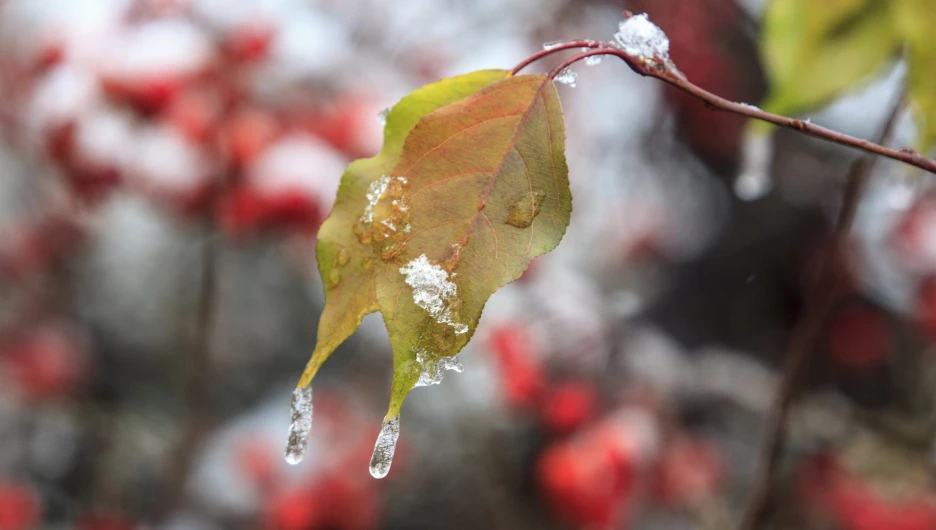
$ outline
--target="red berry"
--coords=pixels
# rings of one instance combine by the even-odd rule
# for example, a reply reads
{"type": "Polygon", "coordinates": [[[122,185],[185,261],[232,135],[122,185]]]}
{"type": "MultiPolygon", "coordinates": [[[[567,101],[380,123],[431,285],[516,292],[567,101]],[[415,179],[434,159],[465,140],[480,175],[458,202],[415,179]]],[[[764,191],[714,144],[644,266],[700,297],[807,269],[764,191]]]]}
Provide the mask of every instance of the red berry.
{"type": "Polygon", "coordinates": [[[9,482],[0,482],[0,530],[25,530],[34,528],[38,525],[41,508],[39,498],[33,489],[21,484],[9,482]]]}
{"type": "Polygon", "coordinates": [[[690,506],[714,494],[723,477],[723,464],[720,454],[715,447],[702,440],[680,437],[668,445],[657,465],[654,486],[656,497],[661,503],[672,506],[690,506]]]}
{"type": "Polygon", "coordinates": [[[264,112],[253,110],[242,110],[224,125],[223,137],[225,146],[232,165],[241,168],[248,166],[256,160],[259,156],[277,137],[281,131],[280,125],[275,118],[264,112]]]}
{"type": "Polygon", "coordinates": [[[578,382],[570,382],[562,384],[547,397],[542,405],[541,412],[544,424],[548,430],[559,433],[568,432],[573,430],[580,426],[593,416],[597,405],[598,397],[596,391],[588,383],[578,382]]]}
{"type": "Polygon", "coordinates": [[[524,329],[518,325],[501,325],[492,332],[490,338],[490,344],[500,371],[501,384],[507,404],[517,408],[533,408],[545,389],[545,377],[535,356],[531,340],[524,329]]]}

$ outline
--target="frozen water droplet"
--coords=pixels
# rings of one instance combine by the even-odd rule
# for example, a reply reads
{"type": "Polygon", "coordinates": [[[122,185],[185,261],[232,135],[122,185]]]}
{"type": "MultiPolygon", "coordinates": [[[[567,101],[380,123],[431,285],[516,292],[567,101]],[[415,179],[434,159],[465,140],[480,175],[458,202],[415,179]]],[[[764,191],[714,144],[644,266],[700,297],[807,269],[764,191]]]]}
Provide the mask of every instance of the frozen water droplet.
{"type": "Polygon", "coordinates": [[[294,389],[291,401],[291,421],[288,438],[285,450],[285,459],[290,465],[295,465],[301,462],[306,452],[308,438],[312,423],[313,406],[311,385],[294,389]]]}
{"type": "Polygon", "coordinates": [[[386,108],[384,109],[378,113],[377,118],[381,126],[386,126],[387,121],[387,117],[390,111],[390,108],[386,108]]]}
{"type": "Polygon", "coordinates": [[[573,88],[576,86],[577,78],[577,74],[570,67],[566,67],[555,77],[555,81],[559,83],[567,85],[573,88]]]}
{"type": "Polygon", "coordinates": [[[446,371],[451,370],[460,373],[465,369],[455,356],[443,358],[437,360],[430,358],[426,352],[417,350],[416,359],[422,369],[421,373],[415,387],[422,387],[440,384],[444,376],[446,371]]]}
{"type": "Polygon", "coordinates": [[[540,207],[544,194],[542,191],[538,191],[524,193],[517,196],[513,199],[508,208],[508,216],[505,221],[506,223],[519,228],[525,228],[530,227],[535,217],[540,213],[540,207]]]}
{"type": "Polygon", "coordinates": [[[396,445],[400,432],[400,416],[397,415],[390,418],[385,419],[382,425],[380,433],[375,444],[374,450],[370,464],[369,469],[372,476],[377,479],[384,478],[390,470],[396,445]]]}
{"type": "Polygon", "coordinates": [[[620,22],[619,29],[615,34],[613,40],[613,45],[626,53],[643,61],[656,59],[668,64],[670,60],[668,53],[670,44],[668,38],[660,28],[650,21],[646,14],[640,14],[629,18],[620,22]]]}
{"type": "MultiPolygon", "coordinates": [[[[602,61],[603,55],[592,55],[584,58],[584,63],[588,66],[594,66],[599,65],[602,61]]],[[[586,52],[590,50],[589,48],[581,48],[581,52],[586,52]]]]}

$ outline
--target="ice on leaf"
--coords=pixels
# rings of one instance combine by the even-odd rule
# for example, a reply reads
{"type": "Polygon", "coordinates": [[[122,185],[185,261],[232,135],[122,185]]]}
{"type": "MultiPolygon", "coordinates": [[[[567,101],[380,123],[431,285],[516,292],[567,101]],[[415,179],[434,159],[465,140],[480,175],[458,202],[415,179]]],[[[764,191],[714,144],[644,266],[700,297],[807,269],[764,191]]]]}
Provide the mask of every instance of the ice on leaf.
{"type": "Polygon", "coordinates": [[[422,369],[421,373],[415,387],[422,387],[440,384],[446,372],[450,370],[460,373],[465,369],[455,356],[438,359],[434,359],[424,351],[416,351],[416,360],[422,369]]]}
{"type": "Polygon", "coordinates": [[[457,322],[452,314],[452,304],[457,301],[457,285],[449,280],[449,272],[437,264],[433,264],[424,253],[400,268],[399,272],[405,276],[405,283],[413,289],[413,299],[416,305],[427,311],[438,322],[452,326],[457,334],[465,334],[468,330],[468,326],[457,322]]]}

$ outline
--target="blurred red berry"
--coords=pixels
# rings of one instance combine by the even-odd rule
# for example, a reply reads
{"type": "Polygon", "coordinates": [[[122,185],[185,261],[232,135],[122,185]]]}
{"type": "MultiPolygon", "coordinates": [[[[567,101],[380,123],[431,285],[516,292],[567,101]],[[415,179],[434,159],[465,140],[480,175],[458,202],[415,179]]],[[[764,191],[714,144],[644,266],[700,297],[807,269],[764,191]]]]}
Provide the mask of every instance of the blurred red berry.
{"type": "Polygon", "coordinates": [[[168,108],[164,119],[178,130],[190,141],[201,144],[211,141],[217,131],[217,123],[221,114],[221,102],[219,96],[207,89],[199,89],[197,90],[187,90],[174,100],[168,108]]]}
{"type": "Polygon", "coordinates": [[[221,199],[218,213],[222,227],[230,234],[236,236],[243,236],[253,231],[264,229],[288,228],[312,234],[316,232],[323,218],[317,199],[299,191],[285,191],[273,194],[269,194],[247,187],[242,187],[232,191],[221,199]]]}
{"type": "Polygon", "coordinates": [[[32,488],[15,482],[0,482],[0,530],[27,530],[38,526],[41,508],[40,501],[36,493],[32,488]]]}
{"type": "Polygon", "coordinates": [[[247,109],[241,111],[232,117],[224,126],[222,134],[224,144],[232,165],[241,168],[245,167],[253,163],[260,155],[278,136],[281,132],[280,124],[270,115],[260,111],[247,109]]]}
{"type": "Polygon", "coordinates": [[[20,390],[26,399],[38,401],[59,397],[70,393],[77,389],[87,376],[87,365],[88,361],[81,339],[62,329],[50,326],[32,331],[24,337],[0,349],[0,364],[10,376],[14,385],[20,390]]]}
{"type": "Polygon", "coordinates": [[[536,357],[533,345],[525,330],[521,326],[514,324],[505,324],[494,329],[489,339],[491,349],[499,369],[502,389],[508,405],[517,408],[535,408],[545,389],[545,377],[536,357]]]}
{"type": "Polygon", "coordinates": [[[654,492],[658,501],[666,505],[677,507],[691,506],[714,495],[723,477],[724,465],[719,451],[712,445],[700,439],[680,437],[667,445],[655,468],[654,492]]]}
{"type": "Polygon", "coordinates": [[[253,62],[261,60],[268,56],[271,44],[275,34],[275,29],[272,24],[265,21],[252,21],[236,27],[228,37],[226,45],[228,51],[236,61],[253,62]]]}
{"type": "Polygon", "coordinates": [[[363,96],[351,95],[336,100],[308,122],[305,128],[351,158],[373,156],[381,147],[383,136],[383,127],[377,118],[381,108],[374,103],[373,99],[363,96]]]}
{"type": "Polygon", "coordinates": [[[868,304],[852,304],[837,312],[832,318],[826,333],[827,349],[832,358],[841,366],[852,369],[873,369],[885,363],[893,348],[891,331],[885,315],[882,311],[868,304]]]}
{"type": "Polygon", "coordinates": [[[249,437],[237,445],[233,455],[237,468],[251,481],[260,487],[272,484],[276,479],[281,468],[282,459],[280,454],[274,447],[270,440],[264,437],[249,437]]]}
{"type": "Polygon", "coordinates": [[[600,424],[572,438],[554,443],[545,449],[538,459],[536,465],[536,476],[542,493],[549,509],[568,522],[583,528],[620,528],[626,516],[636,470],[635,455],[626,450],[618,436],[620,430],[600,424]]]}
{"type": "Polygon", "coordinates": [[[547,430],[558,433],[570,432],[583,424],[593,416],[597,408],[598,398],[595,388],[584,382],[566,382],[554,389],[545,399],[541,406],[540,414],[547,430]]]}

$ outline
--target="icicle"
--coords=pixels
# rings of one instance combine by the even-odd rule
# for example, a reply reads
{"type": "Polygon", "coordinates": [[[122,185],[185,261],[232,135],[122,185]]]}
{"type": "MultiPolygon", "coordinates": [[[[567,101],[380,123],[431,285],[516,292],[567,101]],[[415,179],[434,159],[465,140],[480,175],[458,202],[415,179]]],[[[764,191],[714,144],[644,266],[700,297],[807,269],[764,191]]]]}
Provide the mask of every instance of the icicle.
{"type": "Polygon", "coordinates": [[[465,369],[455,356],[435,360],[431,359],[425,351],[416,351],[416,359],[422,368],[422,373],[414,387],[422,387],[440,384],[444,376],[446,371],[451,370],[460,373],[465,369]]]}
{"type": "MultiPolygon", "coordinates": [[[[592,55],[584,58],[584,63],[588,66],[594,66],[599,65],[602,61],[603,55],[592,55]]],[[[581,52],[586,52],[590,50],[590,48],[581,48],[581,52]]]]}
{"type": "Polygon", "coordinates": [[[555,81],[559,83],[567,85],[573,88],[576,86],[577,78],[577,74],[570,67],[566,67],[555,77],[555,81]]]}
{"type": "Polygon", "coordinates": [[[376,442],[369,468],[370,473],[373,477],[378,479],[383,478],[387,475],[390,469],[396,445],[400,432],[400,416],[398,415],[384,420],[381,430],[376,442]]]}
{"type": "Polygon", "coordinates": [[[387,117],[390,111],[390,108],[386,108],[384,109],[378,113],[377,117],[378,121],[382,127],[386,125],[387,121],[387,117]]]}
{"type": "Polygon", "coordinates": [[[288,439],[285,450],[285,459],[290,465],[295,465],[301,462],[306,452],[308,437],[311,427],[313,410],[312,389],[310,385],[293,390],[291,404],[291,421],[288,439]]]}

